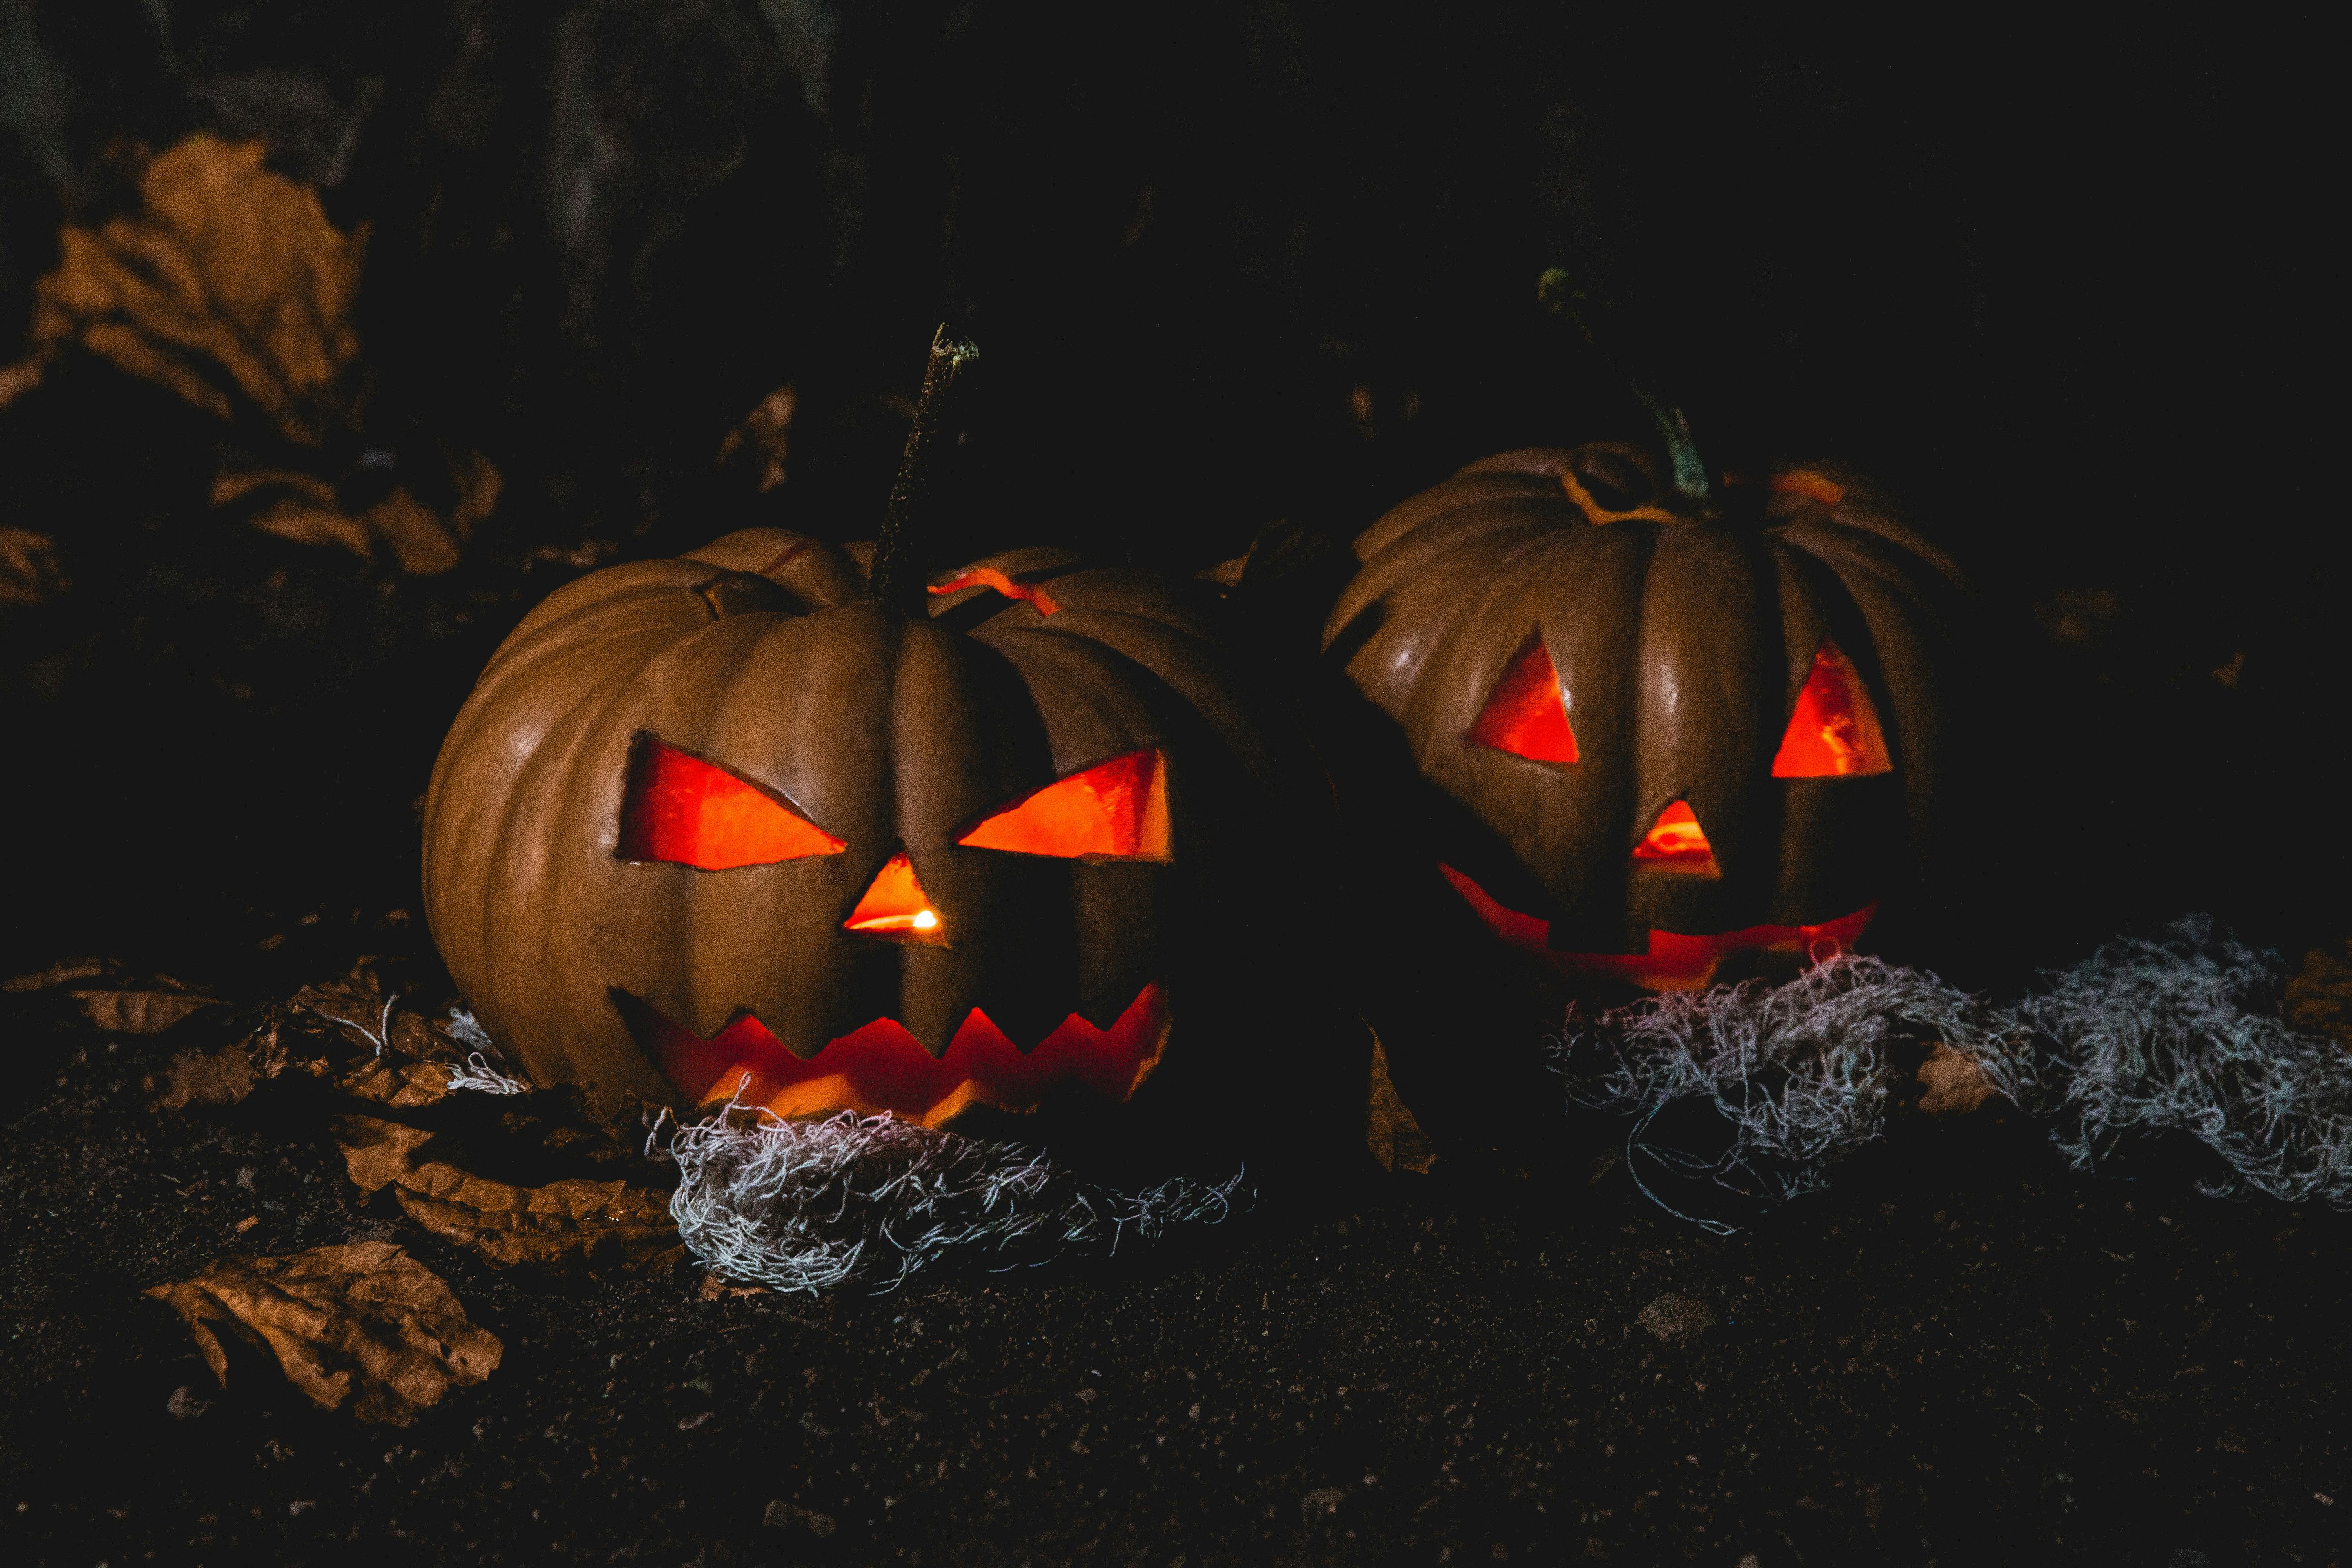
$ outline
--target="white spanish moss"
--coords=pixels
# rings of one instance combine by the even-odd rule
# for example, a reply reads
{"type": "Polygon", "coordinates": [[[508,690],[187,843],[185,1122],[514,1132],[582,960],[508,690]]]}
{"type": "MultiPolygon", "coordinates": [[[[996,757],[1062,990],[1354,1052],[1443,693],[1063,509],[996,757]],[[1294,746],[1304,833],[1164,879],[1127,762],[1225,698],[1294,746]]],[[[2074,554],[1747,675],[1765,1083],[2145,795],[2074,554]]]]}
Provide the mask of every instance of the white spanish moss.
{"type": "Polygon", "coordinates": [[[1748,1196],[1784,1200],[1825,1184],[1837,1160],[1883,1135],[1886,1110],[1927,1047],[1938,1041],[1972,1058],[1996,1092],[2052,1124],[2051,1142],[2076,1169],[2093,1170],[2137,1134],[2175,1130],[2200,1140],[2229,1172],[2200,1188],[2216,1195],[2247,1192],[2352,1207],[2352,1054],[2327,1036],[2294,1029],[2278,1014],[2284,967],[2276,954],[2252,952],[2196,916],[2149,940],[2120,939],[2012,1005],[1997,1007],[1921,971],[1841,954],[1776,987],[1761,982],[1652,998],[1581,1023],[1574,1012],[1550,1056],[1574,1103],[1636,1116],[1628,1148],[1685,1175],[1705,1175],[1748,1196]],[[1706,1156],[1643,1142],[1652,1121],[1668,1103],[1695,1097],[1706,1100],[1728,1126],[1728,1144],[1706,1156]]]}
{"type": "Polygon", "coordinates": [[[689,1253],[721,1278],[814,1294],[856,1280],[880,1294],[898,1288],[918,1271],[951,1259],[969,1259],[994,1270],[1035,1265],[1071,1254],[1111,1254],[1128,1241],[1150,1242],[1179,1224],[1218,1224],[1235,1208],[1241,1173],[1218,1185],[1180,1177],[1136,1193],[1120,1192],[1081,1180],[1038,1151],[1021,1145],[982,1141],[890,1118],[844,1112],[821,1121],[784,1121],[761,1109],[731,1105],[717,1116],[677,1129],[667,1148],[682,1176],[670,1207],[689,1253]]]}

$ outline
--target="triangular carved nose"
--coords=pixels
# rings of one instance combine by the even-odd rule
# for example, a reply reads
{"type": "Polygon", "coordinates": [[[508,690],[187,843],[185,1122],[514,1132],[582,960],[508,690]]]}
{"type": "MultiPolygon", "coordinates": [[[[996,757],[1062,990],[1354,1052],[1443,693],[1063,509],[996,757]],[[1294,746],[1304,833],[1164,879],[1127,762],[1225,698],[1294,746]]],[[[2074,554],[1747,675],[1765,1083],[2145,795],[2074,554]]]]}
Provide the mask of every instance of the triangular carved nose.
{"type": "Polygon", "coordinates": [[[885,863],[843,925],[846,931],[883,940],[944,946],[946,939],[940,917],[929,902],[907,854],[902,850],[885,863]]]}
{"type": "Polygon", "coordinates": [[[1720,878],[1720,869],[1706,837],[1688,803],[1677,800],[1666,806],[1632,854],[1636,866],[1689,875],[1720,878]]]}

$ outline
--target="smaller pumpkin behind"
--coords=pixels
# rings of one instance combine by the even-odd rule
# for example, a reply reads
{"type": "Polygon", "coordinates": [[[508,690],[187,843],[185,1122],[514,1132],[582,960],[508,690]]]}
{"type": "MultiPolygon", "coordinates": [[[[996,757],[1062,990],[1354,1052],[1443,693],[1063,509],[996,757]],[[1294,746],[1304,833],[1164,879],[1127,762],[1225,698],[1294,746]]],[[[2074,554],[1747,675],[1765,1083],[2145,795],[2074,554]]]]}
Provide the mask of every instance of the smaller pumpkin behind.
{"type": "Polygon", "coordinates": [[[1911,879],[1941,831],[1964,595],[1953,568],[1853,475],[1819,466],[1780,468],[1759,483],[1714,485],[1667,410],[1668,462],[1621,441],[1501,453],[1396,506],[1354,542],[1359,566],[1325,626],[1326,661],[1342,677],[1328,727],[1386,944],[1366,971],[1368,1005],[1408,1101],[1460,1131],[1531,1099],[1558,1110],[1536,1046],[1559,1029],[1563,1004],[1793,972],[1807,957],[1853,945],[1911,879]],[[1438,967],[1454,979],[1444,996],[1402,977],[1438,967]]]}

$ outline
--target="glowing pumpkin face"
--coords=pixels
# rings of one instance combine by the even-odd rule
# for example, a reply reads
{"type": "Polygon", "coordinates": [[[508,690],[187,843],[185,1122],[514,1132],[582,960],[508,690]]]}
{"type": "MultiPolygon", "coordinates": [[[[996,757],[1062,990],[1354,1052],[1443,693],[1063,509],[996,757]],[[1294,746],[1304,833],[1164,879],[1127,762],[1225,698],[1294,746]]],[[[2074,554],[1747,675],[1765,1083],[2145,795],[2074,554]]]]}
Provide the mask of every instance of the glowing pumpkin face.
{"type": "Polygon", "coordinates": [[[1442,883],[1496,936],[1573,979],[1612,979],[1654,989],[1704,986],[1738,953],[1818,952],[1858,939],[1932,810],[1939,702],[1929,646],[1957,590],[1941,558],[1846,486],[1815,470],[1784,471],[1753,498],[1741,524],[1678,500],[1636,448],[1598,446],[1513,452],[1483,461],[1390,512],[1356,542],[1360,569],[1327,623],[1326,646],[1361,694],[1394,725],[1436,801],[1398,810],[1423,822],[1442,883]]]}
{"type": "Polygon", "coordinates": [[[529,616],[496,654],[445,743],[427,802],[425,886],[433,933],[452,973],[488,1028],[540,1081],[572,1079],[694,1106],[744,1093],[782,1115],[885,1110],[933,1124],[989,1111],[1235,1121],[1210,1106],[1294,1091],[1328,1069],[1286,1024],[1284,995],[1311,969],[1313,943],[1269,945],[1241,912],[1264,907],[1269,871],[1321,837],[1312,773],[1243,701],[1194,608],[1144,573],[1084,568],[1055,551],[1003,555],[934,586],[929,621],[906,623],[866,600],[856,568],[833,549],[773,531],[750,531],[684,558],[608,568],[560,590],[529,616]]]}

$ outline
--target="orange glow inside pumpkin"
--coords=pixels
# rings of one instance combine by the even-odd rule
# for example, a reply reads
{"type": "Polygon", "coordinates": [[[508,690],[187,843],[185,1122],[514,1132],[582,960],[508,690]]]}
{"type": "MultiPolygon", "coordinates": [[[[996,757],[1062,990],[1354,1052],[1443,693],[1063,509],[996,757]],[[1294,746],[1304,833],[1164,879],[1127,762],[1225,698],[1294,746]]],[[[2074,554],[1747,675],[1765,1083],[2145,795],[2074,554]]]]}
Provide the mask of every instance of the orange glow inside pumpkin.
{"type": "Polygon", "coordinates": [[[1714,878],[1721,873],[1706,837],[1687,802],[1677,800],[1665,807],[1643,838],[1633,849],[1633,860],[1653,868],[1714,878]]]}
{"type": "Polygon", "coordinates": [[[884,864],[844,924],[845,930],[904,941],[944,944],[940,914],[930,906],[907,854],[902,850],[884,864]]]}
{"type": "Polygon", "coordinates": [[[1861,679],[1851,660],[1826,638],[1818,650],[1771,769],[1772,776],[1784,778],[1873,775],[1890,773],[1893,765],[1884,733],[1861,679]]]}
{"type": "Polygon", "coordinates": [[[1553,950],[1549,943],[1550,922],[1503,906],[1474,880],[1449,865],[1440,865],[1441,873],[1492,931],[1509,945],[1543,961],[1570,979],[1609,979],[1656,991],[1701,989],[1709,984],[1724,958],[1736,952],[1756,951],[1801,953],[1814,962],[1853,946],[1876,912],[1876,901],[1846,915],[1816,924],[1756,926],[1706,935],[1650,930],[1643,952],[1633,954],[1581,953],[1553,950]]]}
{"type": "Polygon", "coordinates": [[[965,846],[1062,858],[1097,857],[1165,861],[1171,858],[1171,834],[1162,758],[1156,750],[1142,750],[1116,757],[1058,781],[985,819],[957,841],[965,846]]]}
{"type": "Polygon", "coordinates": [[[1466,738],[1473,743],[1547,763],[1575,763],[1580,758],[1556,669],[1538,632],[1533,635],[1496,688],[1466,738]]]}
{"type": "Polygon", "coordinates": [[[807,1060],[794,1056],[754,1016],[746,1012],[707,1042],[640,1003],[629,1006],[650,1055],[679,1091],[705,1104],[726,1100],[742,1085],[745,1100],[787,1118],[848,1110],[871,1114],[886,1111],[937,1127],[973,1102],[1015,1110],[1031,1109],[1058,1084],[1076,1082],[1114,1103],[1128,1100],[1158,1064],[1169,1030],[1171,1012],[1161,988],[1148,984],[1107,1030],[1074,1013],[1024,1054],[978,1008],[969,1013],[941,1056],[934,1058],[896,1020],[882,1017],[831,1041],[807,1060]]]}
{"type": "Polygon", "coordinates": [[[704,869],[723,869],[843,852],[847,846],[759,789],[709,763],[650,739],[640,744],[632,761],[620,827],[618,853],[625,859],[682,864],[704,869]]]}
{"type": "Polygon", "coordinates": [[[990,588],[1007,597],[1028,603],[1042,616],[1053,616],[1062,608],[1043,585],[1019,583],[995,568],[979,567],[964,571],[944,583],[930,585],[928,592],[936,595],[946,595],[976,586],[990,588]]]}

